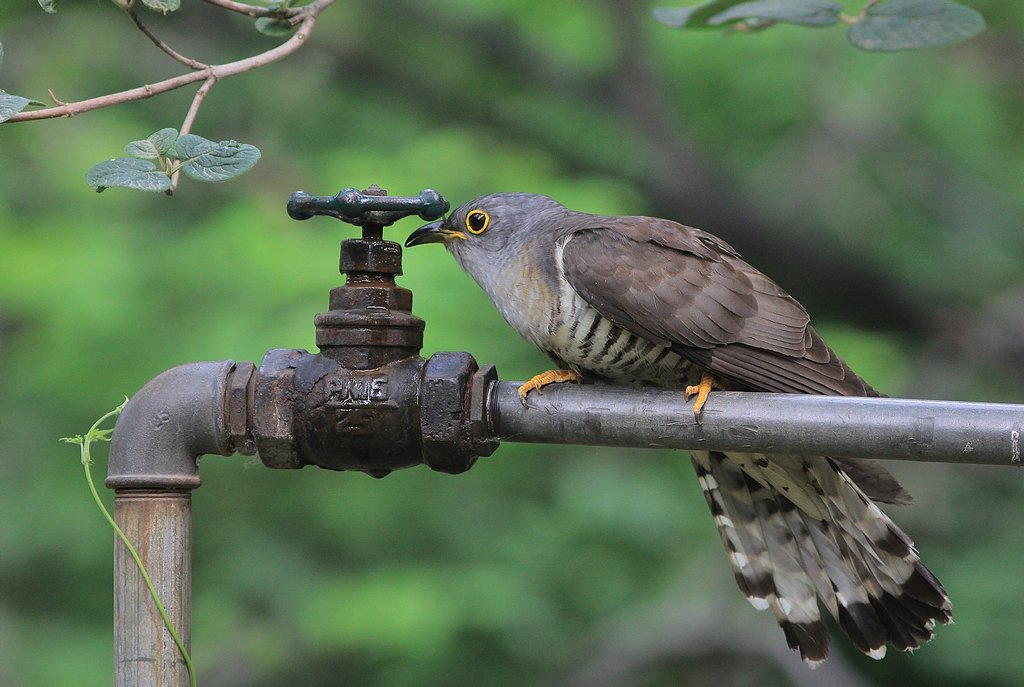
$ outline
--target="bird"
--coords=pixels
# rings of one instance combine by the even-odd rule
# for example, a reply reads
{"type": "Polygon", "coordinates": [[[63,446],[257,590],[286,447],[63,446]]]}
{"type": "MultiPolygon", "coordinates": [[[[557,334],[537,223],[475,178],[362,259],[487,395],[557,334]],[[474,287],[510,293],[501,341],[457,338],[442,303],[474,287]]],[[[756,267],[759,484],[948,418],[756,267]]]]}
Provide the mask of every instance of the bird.
{"type": "MultiPolygon", "coordinates": [[[[600,215],[573,211],[545,195],[513,192],[482,195],[410,234],[406,247],[440,242],[487,294],[511,328],[553,360],[557,368],[535,376],[520,387],[521,399],[551,383],[576,381],[679,388],[685,400],[694,395],[696,420],[711,389],[854,396],[880,396],[831,350],[810,324],[808,312],[776,283],[743,260],[732,246],[710,233],[657,217],[600,215]]],[[[951,602],[941,583],[921,561],[912,541],[875,503],[910,504],[912,496],[878,462],[843,458],[692,450],[690,456],[740,590],[757,610],[771,610],[789,645],[812,668],[828,657],[830,638],[821,614],[824,607],[857,649],[878,660],[889,646],[907,652],[932,639],[936,625],[952,622],[951,602]]]]}

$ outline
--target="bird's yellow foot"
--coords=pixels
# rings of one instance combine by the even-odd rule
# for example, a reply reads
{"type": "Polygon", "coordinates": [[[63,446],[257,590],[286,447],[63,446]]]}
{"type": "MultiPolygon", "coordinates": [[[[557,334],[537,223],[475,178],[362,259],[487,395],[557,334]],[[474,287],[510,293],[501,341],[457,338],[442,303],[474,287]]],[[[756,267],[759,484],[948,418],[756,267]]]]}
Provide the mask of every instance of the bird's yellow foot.
{"type": "Polygon", "coordinates": [[[713,377],[707,372],[703,372],[698,385],[693,385],[687,386],[684,390],[684,398],[687,402],[691,397],[696,396],[693,409],[695,421],[700,425],[702,410],[714,383],[713,377]]]}
{"type": "Polygon", "coordinates": [[[550,370],[536,375],[519,387],[518,392],[521,402],[525,408],[527,405],[527,395],[532,390],[536,390],[538,394],[542,394],[542,388],[550,384],[566,382],[574,382],[578,383],[582,381],[582,377],[576,372],[569,370],[550,370]]]}

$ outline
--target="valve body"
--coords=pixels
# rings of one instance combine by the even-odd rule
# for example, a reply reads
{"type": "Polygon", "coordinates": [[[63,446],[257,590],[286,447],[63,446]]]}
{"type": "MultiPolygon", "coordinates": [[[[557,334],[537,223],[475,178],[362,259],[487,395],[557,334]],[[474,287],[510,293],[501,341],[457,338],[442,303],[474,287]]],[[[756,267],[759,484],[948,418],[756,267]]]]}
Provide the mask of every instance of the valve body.
{"type": "Polygon", "coordinates": [[[394,470],[424,463],[442,472],[457,473],[470,469],[478,455],[491,455],[497,444],[486,438],[486,428],[482,421],[489,385],[482,381],[495,378],[492,365],[481,371],[469,353],[437,353],[428,360],[413,355],[370,369],[348,368],[332,357],[293,349],[278,349],[267,352],[256,375],[253,403],[253,430],[260,459],[271,468],[299,468],[309,464],[333,470],[358,470],[380,478],[394,470]]]}

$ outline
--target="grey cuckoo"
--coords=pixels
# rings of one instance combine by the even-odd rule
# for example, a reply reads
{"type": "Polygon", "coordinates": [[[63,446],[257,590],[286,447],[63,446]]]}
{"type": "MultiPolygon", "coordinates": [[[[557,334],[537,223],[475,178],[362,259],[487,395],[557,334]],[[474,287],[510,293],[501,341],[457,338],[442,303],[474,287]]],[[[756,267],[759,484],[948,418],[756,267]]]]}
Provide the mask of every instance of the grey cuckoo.
{"type": "MultiPolygon", "coordinates": [[[[561,369],[542,374],[523,385],[520,396],[551,382],[577,380],[678,387],[687,398],[694,393],[697,416],[710,388],[769,392],[864,396],[879,395],[837,357],[810,325],[806,310],[774,282],[742,260],[733,248],[714,235],[664,219],[594,215],[571,211],[544,195],[500,193],[480,197],[456,209],[446,220],[428,224],[410,235],[406,246],[442,241],[463,269],[479,283],[507,321],[521,336],[547,353],[561,369]]],[[[876,462],[836,458],[691,451],[691,457],[739,586],[756,609],[771,609],[791,647],[813,666],[828,656],[828,634],[819,611],[823,605],[859,650],[881,659],[888,645],[907,651],[932,638],[935,625],[951,622],[951,604],[941,584],[920,560],[910,538],[872,502],[910,503],[910,495],[876,462]]]]}

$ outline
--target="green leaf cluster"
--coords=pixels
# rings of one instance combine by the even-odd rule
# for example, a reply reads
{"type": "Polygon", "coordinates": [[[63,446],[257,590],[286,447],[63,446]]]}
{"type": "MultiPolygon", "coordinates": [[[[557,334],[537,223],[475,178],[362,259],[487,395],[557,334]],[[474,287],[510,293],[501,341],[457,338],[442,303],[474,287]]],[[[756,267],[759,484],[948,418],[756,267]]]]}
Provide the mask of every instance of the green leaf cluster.
{"type": "Polygon", "coordinates": [[[651,12],[658,21],[674,28],[700,28],[728,26],[735,30],[761,30],[780,22],[817,28],[842,22],[848,25],[847,37],[852,44],[866,51],[896,51],[944,46],[967,40],[985,29],[985,20],[977,11],[949,0],[892,0],[882,3],[869,2],[858,16],[843,14],[842,6],[829,0],[710,0],[699,5],[681,8],[656,8],[651,12]]]}
{"type": "Polygon", "coordinates": [[[0,122],[6,121],[21,111],[32,102],[30,99],[20,96],[10,94],[0,90],[0,122]]]}
{"type": "Polygon", "coordinates": [[[850,26],[848,36],[851,43],[867,51],[893,51],[950,45],[971,38],[985,29],[985,19],[975,10],[947,0],[893,0],[887,3],[874,6],[865,15],[850,26]]]}
{"type": "Polygon", "coordinates": [[[273,37],[283,37],[290,36],[295,27],[292,24],[285,20],[272,17],[261,17],[255,20],[255,28],[262,34],[273,37]]]}
{"type": "Polygon", "coordinates": [[[95,165],[86,173],[86,183],[100,193],[111,186],[151,192],[168,192],[171,188],[173,175],[179,171],[198,181],[217,183],[235,178],[250,170],[260,158],[260,152],[256,147],[231,140],[214,142],[194,134],[179,135],[176,129],[166,128],[153,133],[145,139],[133,141],[124,147],[130,157],[115,158],[95,165]]]}
{"type": "Polygon", "coordinates": [[[294,24],[283,18],[283,13],[287,10],[291,8],[293,0],[282,0],[279,2],[274,2],[268,5],[267,9],[272,12],[278,13],[282,13],[282,16],[266,16],[257,18],[255,22],[255,27],[257,31],[265,35],[273,37],[285,37],[289,36],[294,32],[295,28],[294,24]]]}
{"type": "MultiPolygon", "coordinates": [[[[255,27],[259,32],[269,36],[276,37],[289,36],[294,30],[294,26],[285,19],[271,16],[256,18],[255,27]]],[[[153,11],[165,14],[179,10],[181,6],[181,0],[140,0],[143,6],[153,11]]],[[[57,12],[57,7],[61,0],[36,0],[45,12],[52,14],[57,12]]],[[[284,0],[269,5],[267,9],[274,11],[285,11],[292,5],[292,0],[284,0]]],[[[137,0],[110,0],[113,4],[123,10],[129,10],[135,5],[137,0]]]]}
{"type": "Polygon", "coordinates": [[[148,8],[155,11],[166,13],[178,10],[180,7],[180,0],[142,0],[143,4],[148,8]]]}
{"type": "MultiPolygon", "coordinates": [[[[160,12],[164,14],[180,9],[181,0],[141,0],[143,6],[154,11],[160,12]]],[[[37,0],[41,8],[46,12],[51,14],[56,13],[60,0],[37,0]]],[[[111,0],[112,3],[124,10],[128,10],[135,4],[136,0],[111,0]]]]}

